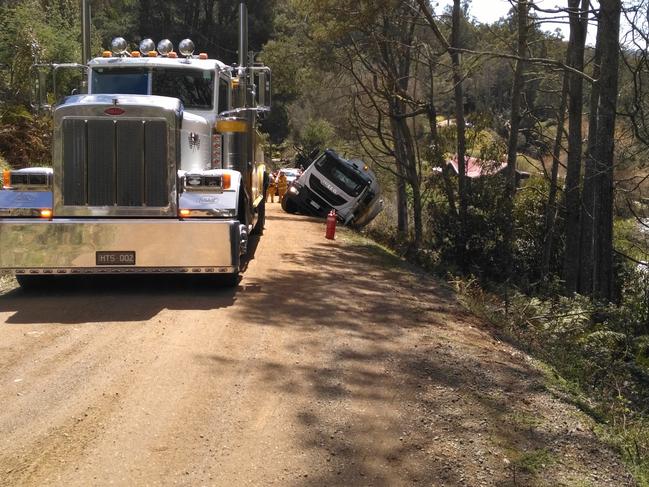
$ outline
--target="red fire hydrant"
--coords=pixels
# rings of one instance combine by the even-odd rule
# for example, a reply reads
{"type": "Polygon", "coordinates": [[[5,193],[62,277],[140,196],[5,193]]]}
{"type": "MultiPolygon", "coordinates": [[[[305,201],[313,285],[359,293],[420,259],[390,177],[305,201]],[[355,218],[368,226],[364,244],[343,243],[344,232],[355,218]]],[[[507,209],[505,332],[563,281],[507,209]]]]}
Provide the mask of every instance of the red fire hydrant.
{"type": "Polygon", "coordinates": [[[325,237],[331,240],[335,239],[336,225],[337,219],[335,210],[331,210],[327,216],[326,225],[326,230],[325,237]]]}

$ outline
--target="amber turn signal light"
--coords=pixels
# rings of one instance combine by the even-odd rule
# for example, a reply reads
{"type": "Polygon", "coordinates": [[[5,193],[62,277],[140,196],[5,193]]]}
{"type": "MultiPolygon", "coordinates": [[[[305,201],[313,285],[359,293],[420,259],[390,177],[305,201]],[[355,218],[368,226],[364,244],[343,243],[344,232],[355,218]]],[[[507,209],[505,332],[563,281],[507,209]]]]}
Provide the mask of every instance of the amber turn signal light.
{"type": "Polygon", "coordinates": [[[222,189],[229,189],[231,185],[231,175],[229,174],[223,174],[222,177],[222,189]]]}

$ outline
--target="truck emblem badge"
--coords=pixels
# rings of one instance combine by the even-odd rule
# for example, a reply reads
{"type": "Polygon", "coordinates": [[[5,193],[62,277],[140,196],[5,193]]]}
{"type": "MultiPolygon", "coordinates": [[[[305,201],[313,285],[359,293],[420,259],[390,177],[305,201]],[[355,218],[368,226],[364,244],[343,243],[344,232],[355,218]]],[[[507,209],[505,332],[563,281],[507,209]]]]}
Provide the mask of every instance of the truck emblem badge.
{"type": "Polygon", "coordinates": [[[339,194],[338,193],[335,187],[327,182],[325,181],[323,181],[324,186],[335,195],[339,194]]]}
{"type": "Polygon", "coordinates": [[[191,150],[199,150],[200,148],[200,139],[199,135],[191,131],[188,137],[189,146],[191,150]]]}
{"type": "Polygon", "coordinates": [[[30,194],[26,193],[18,193],[15,200],[16,202],[27,203],[31,203],[35,201],[36,199],[35,195],[30,194]]]}
{"type": "Polygon", "coordinates": [[[112,107],[105,110],[104,113],[107,115],[113,116],[117,116],[121,115],[125,113],[125,110],[122,109],[118,107],[112,107]]]}

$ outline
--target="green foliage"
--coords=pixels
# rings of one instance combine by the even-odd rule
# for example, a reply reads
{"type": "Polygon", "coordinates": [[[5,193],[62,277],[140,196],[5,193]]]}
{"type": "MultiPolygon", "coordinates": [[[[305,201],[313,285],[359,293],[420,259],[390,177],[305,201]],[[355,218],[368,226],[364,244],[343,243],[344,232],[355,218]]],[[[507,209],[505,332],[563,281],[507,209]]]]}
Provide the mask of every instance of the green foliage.
{"type": "MultiPolygon", "coordinates": [[[[471,274],[479,277],[485,283],[489,281],[499,282],[506,277],[502,272],[506,256],[503,251],[507,220],[506,201],[503,197],[505,190],[505,182],[502,175],[470,180],[470,204],[467,215],[469,232],[465,252],[465,267],[471,274]]],[[[545,238],[545,222],[543,216],[546,208],[547,190],[547,182],[540,178],[531,178],[518,193],[513,211],[513,215],[515,223],[514,260],[512,264],[514,279],[513,283],[526,290],[534,288],[537,284],[541,274],[541,262],[545,238]]],[[[440,173],[434,173],[428,181],[432,194],[427,207],[429,246],[439,253],[441,262],[455,262],[455,246],[453,236],[458,224],[445,196],[443,179],[440,173]]],[[[558,271],[558,266],[562,259],[562,243],[557,239],[554,246],[553,270],[558,271]]]]}
{"type": "Polygon", "coordinates": [[[26,104],[29,98],[30,67],[36,58],[40,62],[62,62],[79,60],[80,49],[78,37],[79,27],[77,2],[45,2],[40,2],[36,0],[24,0],[9,7],[0,7],[0,63],[7,67],[0,76],[0,89],[4,95],[3,99],[11,104],[26,104]]]}
{"type": "Polygon", "coordinates": [[[551,465],[555,460],[551,452],[546,449],[542,449],[540,450],[534,450],[521,453],[512,463],[511,468],[517,468],[524,472],[535,474],[540,472],[551,465]]]}
{"type": "Polygon", "coordinates": [[[298,141],[307,153],[308,153],[317,148],[323,149],[330,145],[335,135],[335,130],[331,123],[322,119],[313,119],[308,121],[306,125],[301,129],[298,141]]]}
{"type": "MultiPolygon", "coordinates": [[[[638,479],[649,480],[649,415],[646,406],[649,402],[649,339],[647,323],[649,299],[640,304],[631,297],[619,306],[599,304],[584,296],[565,297],[558,296],[542,299],[511,291],[503,295],[486,292],[477,280],[456,279],[454,284],[466,306],[479,315],[487,319],[531,353],[553,367],[554,372],[548,376],[555,386],[570,394],[581,408],[606,426],[603,431],[610,441],[619,447],[634,470],[638,479]]],[[[646,296],[649,291],[649,278],[636,276],[635,285],[638,289],[637,294],[646,296]]]]}
{"type": "Polygon", "coordinates": [[[4,157],[5,163],[12,167],[17,168],[33,166],[51,165],[51,118],[47,116],[35,116],[31,114],[22,106],[11,106],[0,110],[0,157],[4,157]]]}

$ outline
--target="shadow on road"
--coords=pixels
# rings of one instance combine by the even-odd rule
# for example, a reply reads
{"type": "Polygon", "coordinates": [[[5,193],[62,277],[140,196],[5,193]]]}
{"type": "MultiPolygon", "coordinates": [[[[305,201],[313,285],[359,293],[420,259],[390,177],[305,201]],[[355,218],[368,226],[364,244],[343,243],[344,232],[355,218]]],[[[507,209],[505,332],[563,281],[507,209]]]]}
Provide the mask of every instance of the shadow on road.
{"type": "MultiPolygon", "coordinates": [[[[317,244],[300,252],[282,254],[273,279],[256,279],[254,293],[241,293],[241,320],[251,326],[277,327],[288,331],[285,349],[290,358],[285,361],[259,361],[253,365],[259,377],[254,387],[264,396],[288,395],[288,402],[297,405],[292,422],[298,425],[299,448],[327,460],[323,468],[302,477],[296,485],[308,486],[335,485],[533,485],[541,476],[553,486],[579,470],[589,475],[598,467],[588,452],[604,450],[592,433],[570,432],[559,424],[570,417],[564,412],[557,413],[540,374],[528,365],[522,355],[512,357],[500,342],[457,305],[451,290],[428,276],[410,272],[403,263],[372,245],[329,243],[317,244]],[[548,456],[547,467],[536,472],[516,470],[515,461],[532,451],[548,456]],[[568,466],[553,463],[568,450],[575,463],[568,466]]],[[[195,357],[220,378],[250,367],[224,354],[195,357]]]]}
{"type": "MultiPolygon", "coordinates": [[[[163,309],[178,310],[211,310],[232,306],[241,287],[235,288],[228,287],[226,277],[218,275],[128,275],[105,275],[101,276],[54,276],[45,284],[35,289],[16,288],[0,296],[0,312],[14,312],[6,321],[7,324],[43,324],[50,323],[79,324],[88,323],[145,321],[155,316],[163,309]]],[[[244,271],[250,261],[254,259],[259,240],[259,236],[252,236],[249,243],[249,253],[243,264],[244,271]]]]}
{"type": "Polygon", "coordinates": [[[217,277],[195,276],[112,276],[80,277],[75,276],[68,278],[60,278],[41,289],[29,290],[15,289],[0,297],[0,312],[14,312],[6,320],[6,324],[22,324],[53,323],[74,324],[112,322],[136,322],[145,321],[155,316],[163,309],[202,310],[220,308],[231,306],[235,300],[236,290],[219,284],[217,277]]]}

